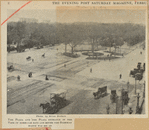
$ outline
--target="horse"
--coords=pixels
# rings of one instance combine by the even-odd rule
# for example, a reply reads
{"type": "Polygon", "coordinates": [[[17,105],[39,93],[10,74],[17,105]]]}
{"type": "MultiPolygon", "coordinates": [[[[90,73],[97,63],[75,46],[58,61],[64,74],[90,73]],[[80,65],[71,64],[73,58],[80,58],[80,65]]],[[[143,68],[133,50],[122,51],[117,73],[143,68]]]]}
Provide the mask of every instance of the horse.
{"type": "Polygon", "coordinates": [[[27,60],[31,60],[31,57],[29,56],[25,59],[27,60]]]}
{"type": "Polygon", "coordinates": [[[98,96],[98,92],[93,92],[94,98],[97,98],[98,96]]]}
{"type": "Polygon", "coordinates": [[[129,74],[129,78],[131,75],[134,75],[132,69],[129,74]]]}
{"type": "Polygon", "coordinates": [[[43,114],[45,109],[46,110],[50,105],[51,104],[47,102],[46,104],[42,104],[41,102],[40,107],[44,108],[43,109],[43,114]]]}
{"type": "Polygon", "coordinates": [[[9,65],[11,66],[7,67],[8,71],[13,71],[14,70],[14,66],[13,65],[9,65]]]}

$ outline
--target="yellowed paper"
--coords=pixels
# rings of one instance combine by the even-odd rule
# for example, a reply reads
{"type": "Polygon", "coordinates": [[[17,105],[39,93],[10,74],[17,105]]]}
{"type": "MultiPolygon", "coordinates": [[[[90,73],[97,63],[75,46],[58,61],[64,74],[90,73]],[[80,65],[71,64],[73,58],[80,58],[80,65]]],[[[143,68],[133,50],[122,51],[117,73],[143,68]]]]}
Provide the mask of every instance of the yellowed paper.
{"type": "Polygon", "coordinates": [[[2,85],[2,128],[29,128],[62,129],[85,129],[100,125],[102,124],[103,129],[114,128],[111,123],[116,123],[123,127],[122,121],[129,121],[133,124],[137,121],[144,120],[146,121],[148,117],[148,73],[148,56],[147,47],[148,20],[147,1],[58,1],[1,1],[1,31],[2,85]],[[83,128],[76,124],[86,124],[83,128]],[[92,121],[96,124],[88,126],[92,121]],[[115,118],[125,118],[119,120],[115,118]]]}

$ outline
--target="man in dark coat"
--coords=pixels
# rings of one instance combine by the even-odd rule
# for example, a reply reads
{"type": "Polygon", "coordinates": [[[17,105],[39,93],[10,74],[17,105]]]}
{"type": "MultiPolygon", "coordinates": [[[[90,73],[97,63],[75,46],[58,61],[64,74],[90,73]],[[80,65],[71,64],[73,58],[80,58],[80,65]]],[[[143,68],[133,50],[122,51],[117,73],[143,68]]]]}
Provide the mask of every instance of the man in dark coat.
{"type": "Polygon", "coordinates": [[[28,77],[30,77],[31,79],[32,75],[32,73],[31,71],[28,75],[28,77]]]}
{"type": "Polygon", "coordinates": [[[122,77],[121,73],[119,76],[120,80],[122,77]]]}

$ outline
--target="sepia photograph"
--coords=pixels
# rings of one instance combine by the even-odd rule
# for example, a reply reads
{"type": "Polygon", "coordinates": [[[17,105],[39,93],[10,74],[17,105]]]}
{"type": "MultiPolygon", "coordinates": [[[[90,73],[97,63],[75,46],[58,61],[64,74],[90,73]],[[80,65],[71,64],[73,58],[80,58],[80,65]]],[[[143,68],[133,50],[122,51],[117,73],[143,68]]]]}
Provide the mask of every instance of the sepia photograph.
{"type": "MultiPolygon", "coordinates": [[[[110,115],[146,115],[146,106],[148,105],[146,101],[148,98],[146,94],[147,85],[147,72],[146,67],[147,63],[146,22],[146,10],[142,9],[106,9],[72,6],[74,7],[58,7],[56,9],[22,9],[10,18],[7,22],[7,67],[7,114],[77,114],[110,115]]],[[[7,17],[14,13],[15,9],[7,9],[7,17]]]]}

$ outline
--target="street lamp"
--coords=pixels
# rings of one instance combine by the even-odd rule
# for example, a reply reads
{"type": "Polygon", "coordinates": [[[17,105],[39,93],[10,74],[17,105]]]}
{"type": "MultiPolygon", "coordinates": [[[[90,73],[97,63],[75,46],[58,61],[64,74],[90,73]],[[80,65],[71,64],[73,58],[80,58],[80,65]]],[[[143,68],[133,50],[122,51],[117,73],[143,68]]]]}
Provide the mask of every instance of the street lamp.
{"type": "Polygon", "coordinates": [[[121,100],[121,90],[122,92],[121,88],[118,88],[117,91],[116,104],[116,114],[120,114],[120,105],[119,104],[121,100]]]}
{"type": "Polygon", "coordinates": [[[135,74],[135,96],[136,94],[136,86],[137,76],[135,74]]]}
{"type": "MultiPolygon", "coordinates": [[[[117,97],[118,95],[117,102],[117,106],[118,108],[118,99],[120,101],[121,107],[121,114],[124,114],[123,103],[123,92],[124,90],[122,86],[121,85],[121,89],[120,87],[117,91],[117,97]]],[[[116,109],[116,114],[117,112],[117,108],[116,109]]]]}
{"type": "Polygon", "coordinates": [[[127,83],[127,90],[129,94],[129,80],[127,83]]]}
{"type": "MultiPolygon", "coordinates": [[[[119,101],[120,104],[120,109],[121,107],[120,111],[122,111],[119,113],[124,114],[123,103],[123,90],[124,92],[123,87],[117,90],[118,99],[117,97],[117,104],[118,102],[119,99],[120,103],[119,101]]],[[[118,106],[119,105],[117,105],[117,106],[118,106]]],[[[117,111],[116,110],[116,112],[117,112],[117,111]]]]}
{"type": "Polygon", "coordinates": [[[136,113],[139,113],[139,102],[140,94],[139,96],[140,90],[138,88],[136,92],[137,92],[137,104],[136,109],[136,113]]]}
{"type": "Polygon", "coordinates": [[[143,94],[143,98],[145,98],[145,80],[144,82],[144,89],[143,94]]]}
{"type": "Polygon", "coordinates": [[[129,114],[132,114],[133,112],[132,107],[132,103],[128,103],[129,109],[129,114]]]}
{"type": "Polygon", "coordinates": [[[122,104],[122,108],[121,111],[122,109],[121,114],[124,114],[123,107],[123,88],[121,91],[121,104],[122,102],[121,106],[122,104]]]}

